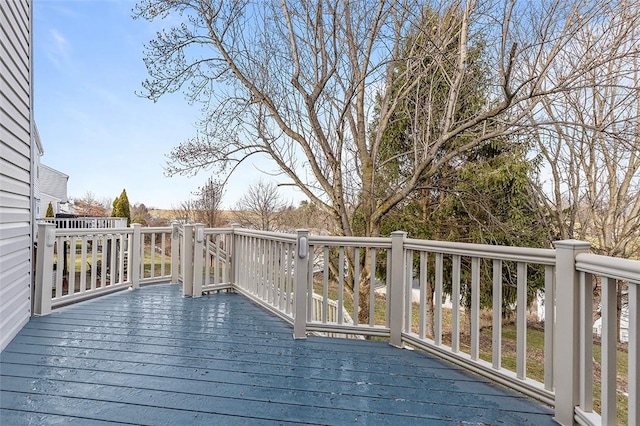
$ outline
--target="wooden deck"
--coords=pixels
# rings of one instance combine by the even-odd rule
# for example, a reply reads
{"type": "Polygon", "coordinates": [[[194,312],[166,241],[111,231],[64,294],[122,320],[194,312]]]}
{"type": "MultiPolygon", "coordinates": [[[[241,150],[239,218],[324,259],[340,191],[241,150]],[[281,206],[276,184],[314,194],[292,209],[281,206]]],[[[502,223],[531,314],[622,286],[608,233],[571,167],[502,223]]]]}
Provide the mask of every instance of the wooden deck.
{"type": "Polygon", "coordinates": [[[48,316],[33,318],[0,356],[0,425],[59,424],[221,425],[226,424],[348,424],[396,425],[403,424],[543,425],[554,424],[550,409],[424,353],[393,348],[386,343],[313,337],[303,340],[293,340],[290,326],[240,295],[221,293],[196,299],[182,298],[180,287],[173,285],[156,285],[112,295],[60,309],[48,316]]]}

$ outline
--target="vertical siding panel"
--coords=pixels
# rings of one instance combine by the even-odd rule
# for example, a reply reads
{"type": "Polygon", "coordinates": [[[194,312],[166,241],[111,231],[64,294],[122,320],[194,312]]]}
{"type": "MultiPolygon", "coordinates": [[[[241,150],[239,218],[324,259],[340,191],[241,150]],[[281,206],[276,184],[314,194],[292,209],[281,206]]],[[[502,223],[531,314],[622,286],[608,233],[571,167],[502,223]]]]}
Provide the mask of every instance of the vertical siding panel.
{"type": "Polygon", "coordinates": [[[10,2],[0,1],[0,67],[2,71],[0,78],[0,149],[1,155],[0,162],[11,167],[4,167],[0,175],[0,209],[2,213],[0,223],[0,266],[0,301],[0,350],[4,349],[29,319],[31,310],[32,252],[33,231],[32,226],[32,159],[33,155],[31,107],[32,103],[31,86],[31,0],[16,0],[10,2]]]}

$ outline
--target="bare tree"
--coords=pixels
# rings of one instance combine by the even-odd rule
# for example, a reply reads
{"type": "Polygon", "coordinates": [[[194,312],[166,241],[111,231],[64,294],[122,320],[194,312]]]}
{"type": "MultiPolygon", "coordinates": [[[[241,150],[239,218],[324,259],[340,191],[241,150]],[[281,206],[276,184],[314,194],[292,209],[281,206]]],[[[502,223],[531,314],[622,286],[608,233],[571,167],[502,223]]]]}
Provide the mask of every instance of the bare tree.
{"type": "Polygon", "coordinates": [[[152,227],[161,226],[167,226],[167,220],[151,214],[150,210],[145,204],[141,203],[137,203],[131,206],[131,210],[132,222],[139,223],[143,226],[148,226],[152,227]]]}
{"type": "Polygon", "coordinates": [[[182,202],[177,206],[172,206],[172,217],[176,220],[181,223],[196,223],[197,221],[195,204],[195,200],[187,200],[182,202]]]}
{"type": "MultiPolygon", "coordinates": [[[[561,96],[544,96],[539,109],[530,115],[535,138],[542,160],[539,193],[557,232],[556,238],[595,239],[595,248],[599,253],[614,256],[628,257],[636,252],[640,228],[640,91],[640,6],[635,4],[619,10],[605,22],[583,28],[576,39],[572,54],[565,59],[567,63],[587,61],[592,57],[598,57],[603,50],[615,48],[615,58],[586,70],[578,86],[561,96]]],[[[561,77],[562,70],[555,70],[553,74],[561,77]]]]}
{"type": "Polygon", "coordinates": [[[332,217],[309,201],[303,199],[297,207],[289,206],[282,212],[281,221],[287,224],[291,231],[302,228],[307,229],[313,234],[324,234],[336,228],[332,223],[332,217]]]}
{"type": "Polygon", "coordinates": [[[149,222],[151,221],[151,215],[148,209],[145,204],[141,203],[136,203],[131,206],[131,211],[130,211],[133,223],[138,223],[144,226],[149,226],[149,222]]]}
{"type": "MultiPolygon", "coordinates": [[[[640,4],[631,2],[624,7],[620,7],[598,23],[581,28],[563,62],[578,67],[590,64],[572,90],[560,96],[544,96],[538,109],[533,111],[530,118],[542,162],[539,177],[538,193],[555,233],[551,238],[567,239],[572,238],[591,241],[596,253],[627,258],[638,257],[640,250],[640,113],[640,4]],[[613,58],[601,63],[594,62],[604,50],[613,58]]],[[[599,317],[600,282],[596,281],[594,292],[596,298],[594,320],[599,317]]],[[[625,286],[619,285],[618,312],[622,310],[625,286]]],[[[549,77],[563,78],[563,69],[553,69],[549,77]]]]}
{"type": "Polygon", "coordinates": [[[111,208],[111,200],[104,198],[99,200],[93,192],[88,191],[83,197],[73,198],[73,205],[74,213],[79,216],[94,217],[106,217],[111,208]]]}
{"type": "Polygon", "coordinates": [[[172,216],[177,220],[183,223],[202,223],[209,227],[213,227],[220,226],[221,218],[221,208],[222,198],[224,194],[224,185],[210,177],[205,184],[192,193],[196,197],[182,202],[177,207],[172,205],[172,216]]]}
{"type": "MultiPolygon", "coordinates": [[[[615,45],[603,45],[597,56],[584,56],[578,61],[570,61],[584,28],[606,19],[627,5],[623,0],[597,2],[550,0],[531,2],[508,0],[446,0],[430,4],[417,0],[302,1],[142,0],[136,7],[135,16],[152,20],[170,15],[177,26],[162,31],[146,47],[145,62],[150,78],[143,83],[143,96],[155,101],[165,94],[184,89],[189,102],[204,102],[200,133],[171,151],[167,173],[194,173],[203,168],[216,167],[223,173],[232,173],[238,164],[256,154],[268,157],[285,183],[298,187],[312,203],[331,214],[339,234],[354,235],[354,210],[362,212],[364,236],[379,236],[381,219],[440,169],[461,160],[464,153],[499,137],[523,131],[528,116],[537,108],[542,97],[561,96],[580,86],[589,71],[607,64],[619,56],[615,45]],[[414,133],[403,178],[390,182],[386,191],[378,191],[381,138],[403,98],[418,93],[438,93],[429,107],[439,112],[420,120],[422,131],[414,133]],[[461,88],[469,82],[469,50],[477,39],[486,41],[487,103],[470,116],[458,117],[456,105],[464,101],[461,88]],[[370,126],[375,112],[377,118],[375,132],[370,126]],[[395,80],[407,82],[400,88],[391,83],[395,80]]],[[[359,282],[367,283],[365,265],[359,282]]]]}
{"type": "Polygon", "coordinates": [[[210,177],[204,185],[194,192],[195,198],[193,205],[195,214],[195,220],[206,225],[208,227],[216,227],[220,225],[221,217],[221,208],[222,198],[224,194],[224,185],[210,177]]]}
{"type": "Polygon", "coordinates": [[[244,227],[268,231],[282,230],[283,224],[281,220],[288,206],[278,193],[278,189],[276,183],[269,183],[259,180],[258,182],[250,186],[238,202],[235,208],[234,215],[235,220],[244,227]]]}
{"type": "Polygon", "coordinates": [[[201,134],[172,150],[168,173],[189,173],[212,165],[231,172],[238,163],[255,154],[266,154],[290,183],[300,188],[312,202],[333,214],[341,234],[352,235],[352,213],[356,206],[364,211],[366,235],[378,235],[381,218],[394,206],[418,188],[422,181],[461,153],[510,131],[532,111],[542,95],[565,93],[589,70],[612,59],[610,47],[577,64],[565,62],[582,28],[620,6],[617,2],[574,2],[562,0],[544,0],[528,6],[512,1],[447,1],[438,9],[430,8],[430,21],[425,26],[423,1],[390,1],[327,2],[321,1],[269,2],[190,0],[144,0],[136,7],[136,16],[152,20],[174,12],[173,19],[182,19],[184,23],[163,31],[147,46],[145,61],[151,79],[145,80],[143,95],[153,100],[185,86],[189,100],[206,102],[201,134]],[[414,155],[410,174],[378,199],[374,196],[380,137],[400,99],[425,84],[440,92],[438,122],[425,123],[439,131],[417,135],[411,148],[414,155]],[[491,102],[472,116],[460,119],[454,115],[467,68],[469,42],[476,38],[485,39],[492,47],[487,69],[493,83],[491,102]],[[389,83],[399,62],[409,63],[403,71],[412,77],[402,89],[395,88],[389,83]],[[377,132],[369,138],[368,127],[376,96],[379,113],[377,132]],[[463,135],[466,142],[438,157],[440,146],[463,135]],[[414,32],[422,30],[421,48],[414,51],[406,46],[414,32]],[[562,60],[563,79],[548,79],[550,71],[559,67],[562,60]],[[446,84],[431,81],[435,67],[445,75],[446,84]],[[457,24],[443,18],[450,9],[458,12],[457,24]],[[458,49],[442,49],[455,39],[458,49]],[[447,62],[455,66],[440,67],[447,62]]]}

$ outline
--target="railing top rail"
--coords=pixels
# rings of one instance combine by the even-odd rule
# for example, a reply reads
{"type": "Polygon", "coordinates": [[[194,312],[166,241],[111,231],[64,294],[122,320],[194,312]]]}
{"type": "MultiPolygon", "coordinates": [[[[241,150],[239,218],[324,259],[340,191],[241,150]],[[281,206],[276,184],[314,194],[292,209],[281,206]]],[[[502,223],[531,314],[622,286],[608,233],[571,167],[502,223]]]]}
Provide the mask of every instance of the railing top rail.
{"type": "Polygon", "coordinates": [[[119,217],[99,216],[78,216],[76,217],[47,217],[38,219],[38,221],[49,222],[61,221],[78,220],[90,219],[91,220],[126,220],[126,218],[119,217]]]}
{"type": "Polygon", "coordinates": [[[255,237],[274,240],[274,241],[291,242],[296,243],[296,235],[277,232],[256,230],[241,228],[236,228],[232,231],[237,235],[255,237]]]}
{"type": "Polygon", "coordinates": [[[120,217],[101,217],[79,216],[77,217],[50,217],[37,219],[37,223],[49,223],[54,224],[59,227],[62,226],[70,229],[91,227],[92,228],[110,228],[123,225],[127,223],[127,219],[120,217]]]}
{"type": "Polygon", "coordinates": [[[546,249],[480,244],[428,240],[410,239],[405,239],[405,249],[435,252],[439,253],[481,258],[486,258],[509,261],[514,261],[555,266],[556,258],[556,254],[554,249],[546,249]]]}
{"type": "MultiPolygon", "coordinates": [[[[336,236],[331,236],[309,235],[309,245],[326,245],[360,247],[391,248],[391,239],[380,237],[358,237],[336,236]]],[[[296,234],[291,234],[278,232],[255,230],[243,228],[239,228],[221,229],[214,228],[210,229],[206,229],[205,232],[229,232],[233,231],[236,235],[246,236],[262,238],[285,242],[295,242],[297,238],[296,234]]]]}
{"type": "Polygon", "coordinates": [[[55,229],[55,236],[79,236],[100,235],[123,234],[133,234],[133,228],[128,228],[77,228],[55,229]]]}
{"type": "Polygon", "coordinates": [[[229,234],[234,232],[234,228],[228,227],[226,228],[204,228],[204,233],[207,235],[229,234]]]}
{"type": "Polygon", "coordinates": [[[384,248],[391,248],[391,238],[377,237],[360,237],[338,236],[321,236],[311,235],[309,238],[309,245],[319,245],[357,247],[384,248]]]}
{"type": "Polygon", "coordinates": [[[142,227],[140,228],[142,233],[156,233],[163,232],[168,233],[172,232],[172,227],[142,227]]]}
{"type": "Polygon", "coordinates": [[[625,259],[587,253],[581,253],[576,256],[576,269],[579,271],[600,275],[640,285],[640,260],[625,259]]]}

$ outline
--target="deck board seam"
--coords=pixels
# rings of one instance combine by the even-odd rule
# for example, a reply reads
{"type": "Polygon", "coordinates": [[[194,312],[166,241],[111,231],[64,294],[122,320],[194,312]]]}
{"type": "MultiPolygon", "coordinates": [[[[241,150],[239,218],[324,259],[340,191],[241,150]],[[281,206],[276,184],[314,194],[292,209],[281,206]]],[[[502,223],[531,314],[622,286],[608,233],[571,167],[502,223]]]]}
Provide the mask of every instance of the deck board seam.
{"type": "MultiPolygon", "coordinates": [[[[290,421],[283,419],[279,419],[263,417],[243,415],[236,415],[222,412],[199,410],[192,410],[180,408],[155,405],[150,404],[146,405],[130,403],[126,401],[108,400],[106,402],[121,404],[138,407],[158,408],[183,412],[188,413],[197,413],[218,415],[222,416],[261,420],[274,421],[297,424],[297,421],[290,421]]],[[[100,399],[62,395],[49,394],[53,396],[77,400],[83,400],[100,402],[105,401],[100,399]]],[[[7,391],[4,390],[0,392],[4,392],[31,395],[44,395],[25,392],[7,391]]],[[[310,422],[309,424],[319,425],[323,425],[323,423],[310,422]]],[[[93,418],[96,420],[103,420],[98,418],[93,418]]],[[[138,422],[133,424],[139,424],[138,422]]]]}
{"type": "MultiPolygon", "coordinates": [[[[211,361],[219,361],[243,364],[272,366],[279,367],[289,367],[298,369],[315,371],[318,368],[311,365],[297,365],[282,363],[269,362],[261,360],[257,362],[253,361],[230,358],[222,358],[199,356],[191,356],[187,355],[181,357],[198,360],[211,361]]],[[[352,369],[333,367],[323,367],[323,371],[334,371],[344,373],[350,372],[356,374],[371,374],[371,370],[352,369]]],[[[461,382],[476,383],[486,383],[481,377],[475,376],[470,376],[461,378],[454,379],[461,382]]],[[[160,354],[152,352],[132,351],[118,349],[117,352],[121,352],[144,355],[165,356],[179,357],[175,355],[160,354]]],[[[388,374],[392,377],[400,379],[406,378],[411,379],[415,378],[415,375],[406,374],[390,373],[382,371],[375,371],[373,374],[388,374]]],[[[125,362],[137,364],[141,361],[132,361],[124,359],[120,359],[114,360],[105,358],[85,357],[81,359],[86,359],[125,362]]],[[[146,364],[189,368],[187,366],[177,364],[153,362],[145,359],[146,364]]],[[[443,372],[458,372],[458,370],[451,368],[428,367],[428,370],[435,370],[443,372]]],[[[29,353],[10,350],[6,352],[8,353],[36,355],[29,353]]],[[[438,377],[433,380],[452,380],[454,378],[438,377]]],[[[96,349],[82,346],[76,346],[75,349],[96,349]]],[[[271,375],[280,377],[284,374],[271,373],[271,375]]],[[[284,355],[294,359],[296,355],[284,355]]],[[[99,349],[97,350],[109,351],[109,349],[99,349]]],[[[66,355],[55,355],[63,358],[66,355]]]]}
{"type": "MultiPolygon", "coordinates": [[[[77,370],[97,372],[105,372],[113,374],[121,374],[145,376],[149,377],[179,379],[191,380],[201,382],[226,383],[232,383],[228,381],[212,380],[189,377],[178,377],[150,374],[144,374],[132,372],[114,371],[96,368],[80,367],[71,367],[25,363],[21,363],[3,362],[3,364],[56,369],[77,370]]],[[[329,383],[353,384],[354,380],[337,380],[332,378],[290,375],[291,374],[278,374],[247,372],[233,372],[239,375],[244,375],[281,378],[294,378],[302,380],[314,380],[329,383]]],[[[364,382],[367,386],[374,387],[379,386],[402,389],[411,389],[420,390],[424,388],[418,384],[411,386],[407,383],[399,384],[375,382],[364,382]]],[[[147,361],[146,365],[155,365],[167,367],[177,367],[187,369],[192,368],[211,371],[227,372],[227,370],[205,367],[188,366],[167,364],[154,364],[147,361]]],[[[479,395],[506,398],[506,397],[526,400],[526,397],[504,395],[500,395],[474,392],[473,395],[479,395]]],[[[120,360],[119,362],[131,364],[134,366],[142,362],[131,362],[120,360]]],[[[264,386],[266,387],[278,389],[276,386],[264,386]]],[[[448,379],[435,378],[432,380],[446,380],[448,379]]],[[[471,381],[473,383],[484,384],[481,382],[471,381]]],[[[5,376],[7,373],[0,373],[5,376]]],[[[465,394],[465,392],[460,392],[460,394],[465,394]]],[[[242,383],[233,383],[237,385],[242,383]]]]}
{"type": "MultiPolygon", "coordinates": [[[[180,380],[189,381],[193,381],[201,383],[223,384],[227,384],[240,387],[269,389],[303,393],[325,394],[327,396],[334,396],[355,397],[377,401],[381,400],[388,401],[399,401],[424,405],[432,405],[456,407],[460,405],[437,401],[429,401],[407,398],[377,396],[342,392],[338,394],[328,391],[321,391],[305,389],[299,389],[287,387],[277,387],[273,386],[241,384],[212,380],[208,380],[192,378],[180,378],[180,380]]],[[[69,378],[45,378],[34,376],[21,376],[2,374],[0,376],[43,380],[54,382],[62,382],[131,389],[154,391],[162,392],[167,390],[159,388],[139,386],[121,385],[115,385],[107,383],[95,382],[90,383],[69,378]]],[[[241,398],[172,390],[172,393],[184,395],[196,395],[237,400],[249,400],[257,402],[271,402],[281,404],[291,404],[285,401],[278,401],[271,398],[267,399],[253,398],[247,397],[241,398]]],[[[498,411],[509,413],[540,414],[547,414],[546,410],[519,410],[504,408],[494,408],[498,411]]],[[[478,395],[478,393],[471,393],[459,391],[429,390],[430,393],[448,393],[474,395],[478,395]]],[[[504,398],[523,399],[519,397],[506,395],[505,396],[488,394],[483,396],[504,398]]],[[[484,405],[466,405],[465,408],[481,409],[486,408],[484,405]]],[[[316,407],[325,408],[330,408],[333,406],[327,405],[316,405],[316,407]]],[[[291,405],[302,406],[310,406],[307,404],[296,403],[291,405]]],[[[126,375],[141,375],[134,373],[120,373],[126,375]]],[[[387,414],[383,412],[369,411],[380,414],[387,414]]],[[[118,375],[119,373],[111,372],[111,374],[118,375]]],[[[358,411],[356,410],[342,409],[349,411],[358,411]]]]}
{"type": "MultiPolygon", "coordinates": [[[[271,403],[286,406],[325,409],[336,409],[346,413],[359,413],[363,411],[354,409],[341,407],[335,405],[327,404],[322,405],[305,403],[290,400],[285,401],[272,398],[258,398],[245,396],[241,397],[225,396],[179,391],[171,391],[171,394],[187,396],[200,396],[208,398],[239,401],[247,401],[261,403],[271,403]]],[[[429,406],[436,406],[459,407],[459,405],[440,402],[428,401],[420,401],[403,398],[386,398],[369,396],[346,394],[342,394],[338,396],[363,398],[372,400],[372,403],[382,400],[393,402],[397,402],[418,404],[426,408],[429,406]]],[[[373,408],[366,412],[383,416],[391,414],[396,416],[422,419],[426,418],[439,419],[443,416],[424,416],[412,413],[390,413],[382,411],[377,411],[373,408]]],[[[155,388],[120,385],[119,386],[99,383],[94,383],[95,386],[114,388],[120,388],[144,391],[163,392],[167,391],[155,388]]],[[[511,410],[497,407],[494,410],[507,414],[523,414],[538,415],[547,413],[535,411],[511,410]]],[[[65,397],[69,395],[50,393],[23,392],[11,390],[5,391],[6,392],[20,393],[38,395],[49,395],[65,397]]],[[[180,409],[191,412],[200,412],[214,414],[228,415],[227,413],[212,411],[185,409],[180,409]]],[[[80,382],[67,379],[45,379],[43,380],[66,382],[80,384],[88,384],[85,382],[80,382]]],[[[126,403],[139,406],[146,406],[158,408],[178,409],[180,408],[162,406],[146,405],[130,402],[126,403]]],[[[465,408],[473,410],[480,410],[487,407],[479,405],[466,405],[465,408]]],[[[121,403],[127,401],[123,401],[112,399],[105,399],[109,402],[121,403]]],[[[95,401],[95,398],[77,397],[73,398],[95,401]]],[[[325,392],[328,396],[332,393],[325,392]]],[[[284,388],[274,388],[285,390],[284,388]]]]}
{"type": "MultiPolygon", "coordinates": [[[[204,339],[142,335],[125,334],[115,333],[98,333],[99,335],[110,336],[134,336],[138,338],[144,338],[196,342],[203,342],[211,344],[221,342],[208,339],[204,339]]],[[[270,344],[251,342],[252,347],[262,347],[270,349],[282,347],[281,339],[271,335],[269,339],[263,339],[270,344]]],[[[388,359],[392,361],[397,361],[398,357],[403,352],[398,352],[394,354],[399,348],[389,347],[390,353],[376,354],[376,360],[388,359]]],[[[314,349],[320,353],[330,353],[341,354],[347,352],[351,354],[369,354],[371,350],[359,352],[341,351],[331,348],[325,346],[314,349]]],[[[152,343],[137,342],[133,341],[127,342],[116,340],[107,340],[103,338],[89,338],[85,337],[80,340],[87,341],[106,342],[111,343],[150,344],[152,343]]],[[[433,362],[439,363],[441,366],[432,366],[435,368],[454,370],[458,371],[459,369],[443,360],[433,357],[427,357],[433,362]]],[[[34,334],[30,334],[28,329],[21,336],[36,338],[53,338],[53,336],[45,336],[34,334]]],[[[185,347],[182,345],[165,343],[158,346],[175,347],[185,347]]],[[[62,340],[79,340],[75,337],[65,337],[57,336],[56,338],[62,340]]],[[[411,366],[420,366],[421,362],[412,362],[411,366]]],[[[238,346],[242,344],[230,339],[233,345],[238,346]]],[[[97,333],[83,332],[78,332],[89,334],[95,337],[97,333]]],[[[427,355],[419,352],[422,357],[427,355]]],[[[387,348],[384,345],[381,349],[387,348]]],[[[71,330],[67,333],[73,333],[71,330]]],[[[322,359],[327,358],[324,355],[322,359]]],[[[264,338],[264,336],[259,337],[264,338]]]]}
{"type": "MultiPolygon", "coordinates": [[[[84,417],[73,415],[63,415],[51,412],[39,412],[39,414],[47,415],[64,417],[69,418],[83,420],[92,420],[96,421],[107,422],[104,420],[98,419],[94,417],[84,417]]],[[[26,413],[33,413],[33,411],[26,410],[22,409],[8,408],[1,407],[0,411],[12,411],[26,413]]],[[[111,423],[114,425],[126,425],[139,426],[141,423],[132,423],[128,422],[112,421],[111,423]]]]}

